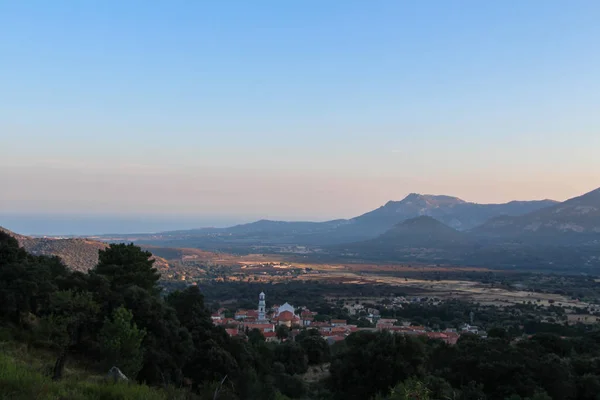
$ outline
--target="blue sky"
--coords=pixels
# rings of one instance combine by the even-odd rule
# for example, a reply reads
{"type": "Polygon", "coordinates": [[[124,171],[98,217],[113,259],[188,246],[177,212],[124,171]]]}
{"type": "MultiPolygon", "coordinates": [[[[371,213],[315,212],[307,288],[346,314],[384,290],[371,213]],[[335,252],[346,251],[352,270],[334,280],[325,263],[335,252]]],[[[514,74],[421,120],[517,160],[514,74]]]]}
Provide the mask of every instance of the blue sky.
{"type": "Polygon", "coordinates": [[[0,211],[11,213],[183,215],[317,219],[352,216],[412,192],[444,193],[479,202],[498,202],[513,199],[553,198],[561,200],[600,186],[600,3],[596,1],[305,1],[299,2],[235,1],[221,2],[167,1],[0,1],[0,185],[7,190],[0,194],[0,211]]]}

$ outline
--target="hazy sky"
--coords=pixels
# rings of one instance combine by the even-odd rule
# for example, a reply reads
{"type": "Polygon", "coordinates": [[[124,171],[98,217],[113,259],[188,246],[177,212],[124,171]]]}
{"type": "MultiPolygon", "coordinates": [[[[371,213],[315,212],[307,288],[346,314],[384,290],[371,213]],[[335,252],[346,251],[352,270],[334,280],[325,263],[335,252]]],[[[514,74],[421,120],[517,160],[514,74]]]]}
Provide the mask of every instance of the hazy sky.
{"type": "Polygon", "coordinates": [[[412,192],[456,195],[470,201],[487,202],[541,198],[566,199],[600,186],[600,1],[517,0],[501,1],[246,1],[0,1],[0,213],[153,215],[158,216],[193,215],[229,218],[263,218],[319,219],[354,216],[412,192]]]}

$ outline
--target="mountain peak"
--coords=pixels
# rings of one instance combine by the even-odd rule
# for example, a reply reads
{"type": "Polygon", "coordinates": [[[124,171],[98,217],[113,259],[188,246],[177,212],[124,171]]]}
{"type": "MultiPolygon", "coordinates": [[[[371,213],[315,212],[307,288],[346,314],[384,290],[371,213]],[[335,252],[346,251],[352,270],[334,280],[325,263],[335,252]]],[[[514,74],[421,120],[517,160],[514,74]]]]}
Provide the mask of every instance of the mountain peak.
{"type": "Polygon", "coordinates": [[[466,203],[465,201],[459,198],[451,196],[443,195],[420,194],[416,193],[411,193],[399,202],[402,204],[409,204],[417,202],[421,202],[428,206],[438,207],[439,206],[448,206],[458,204],[466,203]]]}

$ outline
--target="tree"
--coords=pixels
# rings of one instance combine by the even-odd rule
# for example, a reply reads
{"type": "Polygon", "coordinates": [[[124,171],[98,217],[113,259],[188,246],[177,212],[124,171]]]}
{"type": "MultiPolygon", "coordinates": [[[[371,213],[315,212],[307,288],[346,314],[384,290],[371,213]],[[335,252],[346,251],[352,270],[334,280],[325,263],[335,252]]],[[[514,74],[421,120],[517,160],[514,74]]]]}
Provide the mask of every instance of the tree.
{"type": "Polygon", "coordinates": [[[296,334],[295,340],[296,342],[300,342],[304,340],[305,338],[313,336],[320,337],[322,337],[321,336],[320,332],[316,329],[313,328],[309,329],[305,329],[301,331],[297,336],[296,334]]]}
{"type": "Polygon", "coordinates": [[[424,343],[417,338],[385,332],[359,332],[351,334],[345,341],[347,349],[334,356],[330,369],[332,387],[338,397],[348,399],[368,399],[378,394],[387,394],[391,388],[399,382],[413,376],[419,376],[424,364],[426,355],[424,343]]]}
{"type": "Polygon", "coordinates": [[[23,261],[27,258],[27,254],[24,249],[20,248],[18,241],[13,237],[4,231],[0,230],[0,267],[1,267],[23,261]]]}
{"type": "Polygon", "coordinates": [[[247,333],[249,343],[253,345],[257,345],[265,342],[265,338],[263,334],[259,329],[255,328],[254,328],[247,333]]]}
{"type": "Polygon", "coordinates": [[[289,335],[289,329],[287,326],[283,325],[279,325],[276,329],[276,335],[278,339],[282,340],[286,339],[289,335]]]}
{"type": "Polygon", "coordinates": [[[86,332],[93,325],[99,311],[99,306],[94,301],[91,293],[87,292],[74,292],[69,290],[56,292],[51,298],[50,303],[50,308],[51,314],[44,319],[45,326],[49,331],[50,337],[59,349],[59,353],[53,369],[53,379],[57,380],[61,379],[63,370],[70,350],[79,343],[86,332]]]}
{"type": "Polygon", "coordinates": [[[504,328],[500,327],[494,327],[490,329],[489,329],[487,333],[488,333],[488,337],[493,338],[498,338],[504,340],[509,340],[510,338],[508,333],[504,328]]]}
{"type": "Polygon", "coordinates": [[[423,382],[420,381],[413,378],[411,378],[393,387],[390,394],[387,398],[387,400],[430,400],[430,391],[423,382]]]}
{"type": "Polygon", "coordinates": [[[370,328],[374,326],[369,320],[363,317],[364,318],[359,318],[357,322],[357,327],[362,328],[370,328]]]}
{"type": "Polygon", "coordinates": [[[308,358],[309,365],[321,364],[325,362],[329,361],[330,355],[330,349],[328,344],[322,337],[318,336],[308,336],[299,342],[305,351],[308,358]]]}
{"type": "Polygon", "coordinates": [[[275,348],[275,360],[283,364],[287,373],[290,374],[300,374],[305,373],[308,369],[308,359],[304,350],[300,344],[290,341],[284,343],[279,345],[275,348]]]}
{"type": "Polygon", "coordinates": [[[139,329],[133,320],[133,314],[122,306],[114,311],[111,319],[106,319],[102,328],[99,334],[101,349],[105,357],[105,366],[108,368],[115,366],[119,367],[130,379],[135,379],[142,367],[143,359],[142,342],[146,333],[143,329],[139,329]]]}
{"type": "Polygon", "coordinates": [[[35,256],[26,253],[19,245],[16,239],[0,230],[0,317],[4,316],[17,325],[21,325],[23,319],[28,313],[39,314],[47,314],[50,296],[60,289],[59,280],[67,278],[71,273],[57,257],[35,256]]]}
{"type": "Polygon", "coordinates": [[[119,292],[128,287],[134,285],[153,293],[157,294],[160,290],[157,284],[161,274],[153,267],[154,261],[150,252],[144,251],[139,247],[132,244],[111,244],[108,248],[99,251],[99,264],[93,269],[93,273],[106,277],[110,284],[111,290],[119,292]]]}
{"type": "Polygon", "coordinates": [[[582,400],[597,400],[600,392],[600,378],[596,375],[589,373],[585,373],[584,375],[579,377],[577,381],[577,388],[578,398],[582,400]]]}
{"type": "Polygon", "coordinates": [[[138,376],[138,380],[153,384],[180,384],[183,379],[183,368],[194,352],[194,345],[189,331],[181,323],[175,310],[167,305],[162,298],[136,286],[131,286],[122,293],[123,305],[132,312],[134,321],[139,328],[147,331],[143,341],[144,364],[138,376]]]}
{"type": "Polygon", "coordinates": [[[245,353],[244,349],[235,348],[235,344],[222,328],[214,326],[210,317],[210,312],[206,309],[203,296],[198,287],[192,286],[182,291],[177,291],[167,296],[167,302],[175,311],[177,317],[190,334],[194,349],[189,354],[183,369],[185,376],[192,378],[194,382],[211,381],[220,381],[224,376],[228,376],[228,380],[235,380],[240,377],[242,358],[245,353]]]}

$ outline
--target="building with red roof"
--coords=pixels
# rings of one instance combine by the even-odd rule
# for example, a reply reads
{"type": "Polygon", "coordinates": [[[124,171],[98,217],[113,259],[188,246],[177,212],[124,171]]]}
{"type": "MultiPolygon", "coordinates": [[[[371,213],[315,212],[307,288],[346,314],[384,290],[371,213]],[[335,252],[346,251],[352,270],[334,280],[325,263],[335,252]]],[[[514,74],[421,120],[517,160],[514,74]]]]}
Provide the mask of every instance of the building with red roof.
{"type": "Polygon", "coordinates": [[[227,329],[226,330],[227,334],[231,337],[240,335],[238,329],[234,328],[229,328],[227,329]]]}
{"type": "Polygon", "coordinates": [[[266,332],[262,334],[265,338],[266,342],[279,342],[279,338],[277,337],[276,332],[266,332]]]}
{"type": "Polygon", "coordinates": [[[284,325],[291,328],[292,325],[296,325],[300,323],[300,321],[299,317],[294,314],[290,311],[281,311],[276,317],[272,318],[275,323],[276,321],[278,325],[284,325]]]}
{"type": "Polygon", "coordinates": [[[257,329],[262,332],[264,333],[269,332],[275,332],[275,325],[271,323],[244,323],[243,325],[245,329],[247,329],[246,328],[250,330],[257,329]]]}

